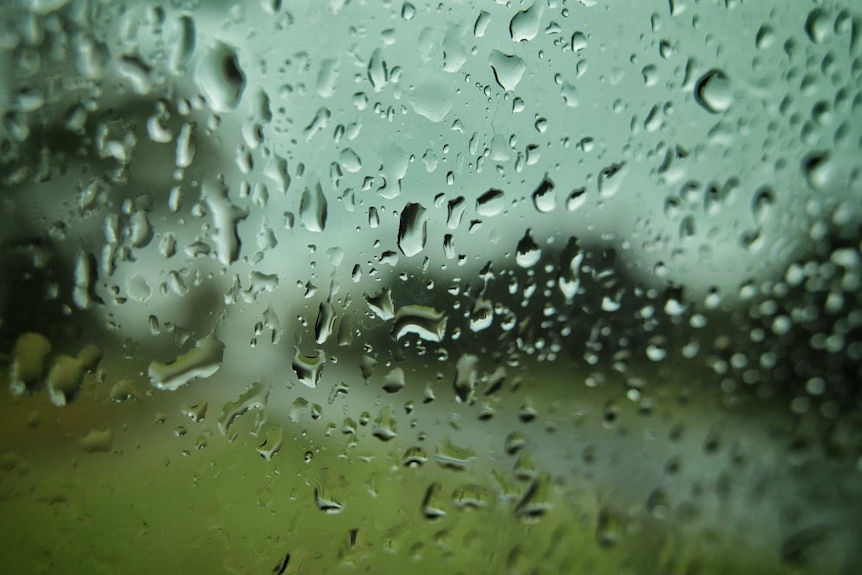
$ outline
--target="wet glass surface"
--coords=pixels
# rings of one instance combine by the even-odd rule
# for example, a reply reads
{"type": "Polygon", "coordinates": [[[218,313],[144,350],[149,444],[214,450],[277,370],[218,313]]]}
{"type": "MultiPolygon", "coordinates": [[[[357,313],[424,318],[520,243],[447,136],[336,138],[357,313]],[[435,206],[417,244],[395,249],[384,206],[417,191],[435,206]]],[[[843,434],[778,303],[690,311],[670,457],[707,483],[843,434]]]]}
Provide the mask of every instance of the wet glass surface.
{"type": "Polygon", "coordinates": [[[848,0],[451,1],[208,1],[14,0],[0,9],[0,536],[1,571],[12,573],[659,573],[857,573],[862,565],[862,395],[862,226],[862,9],[848,0]]]}

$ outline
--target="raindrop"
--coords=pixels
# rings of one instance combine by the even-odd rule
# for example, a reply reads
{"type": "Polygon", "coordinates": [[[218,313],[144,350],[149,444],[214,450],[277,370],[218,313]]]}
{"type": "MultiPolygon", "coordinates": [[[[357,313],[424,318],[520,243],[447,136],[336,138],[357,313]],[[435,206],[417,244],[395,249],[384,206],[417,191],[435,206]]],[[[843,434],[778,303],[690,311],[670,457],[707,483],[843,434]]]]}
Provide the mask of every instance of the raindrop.
{"type": "Polygon", "coordinates": [[[476,206],[476,211],[479,216],[486,217],[492,217],[497,215],[503,211],[504,205],[504,194],[501,190],[491,188],[477,199],[476,206]]]}
{"type": "Polygon", "coordinates": [[[16,342],[14,349],[14,357],[10,373],[10,389],[13,394],[18,395],[35,391],[42,383],[51,349],[50,341],[43,334],[32,332],[21,334],[16,342]]]}
{"type": "Polygon", "coordinates": [[[474,24],[473,32],[476,37],[483,37],[491,20],[491,17],[489,13],[483,10],[479,14],[474,24]]]}
{"type": "Polygon", "coordinates": [[[407,334],[412,333],[427,341],[440,342],[445,335],[447,320],[446,314],[430,307],[418,305],[408,305],[400,308],[395,315],[393,330],[394,337],[399,340],[407,334]]]}
{"type": "Polygon", "coordinates": [[[168,363],[164,363],[154,360],[149,364],[148,373],[151,384],[158,389],[174,391],[196,379],[204,379],[213,375],[221,366],[225,345],[212,334],[205,338],[198,341],[193,349],[179,356],[168,363]]]}
{"type": "Polygon", "coordinates": [[[821,44],[825,42],[832,26],[828,15],[822,8],[816,8],[809,13],[805,23],[805,31],[811,41],[817,44],[821,44]]]}
{"type": "Polygon", "coordinates": [[[694,93],[695,101],[710,113],[716,114],[724,112],[729,109],[732,103],[732,92],[729,79],[723,71],[716,69],[712,69],[700,77],[696,82],[694,88],[694,93]]]}
{"type": "Polygon", "coordinates": [[[311,354],[305,354],[296,346],[292,363],[292,369],[301,383],[311,388],[315,388],[319,383],[326,357],[322,350],[316,350],[311,354]]]}
{"type": "Polygon", "coordinates": [[[421,507],[423,516],[427,519],[438,519],[446,514],[442,504],[444,499],[441,496],[441,486],[439,482],[432,482],[426,490],[423,499],[421,507]]]}
{"type": "Polygon", "coordinates": [[[427,239],[427,220],[425,214],[426,210],[421,204],[415,203],[408,203],[401,212],[397,241],[398,247],[405,256],[410,257],[417,255],[424,249],[427,239]]]}
{"type": "Polygon", "coordinates": [[[802,168],[808,185],[814,190],[818,192],[827,192],[835,176],[835,167],[828,153],[819,151],[811,153],[804,158],[802,164],[802,168]]]}
{"type": "Polygon", "coordinates": [[[526,65],[522,59],[516,56],[506,54],[497,50],[492,50],[489,59],[489,63],[493,71],[496,81],[504,90],[511,91],[515,89],[521,80],[526,70],[526,65]]]}
{"type": "Polygon", "coordinates": [[[239,65],[235,49],[222,43],[216,43],[201,60],[196,70],[196,79],[211,109],[217,113],[229,112],[237,106],[243,94],[246,83],[245,75],[239,65]]]}
{"type": "Polygon", "coordinates": [[[270,461],[278,452],[281,448],[283,443],[283,427],[280,425],[275,425],[267,430],[264,436],[263,442],[256,448],[257,453],[263,457],[265,461],[270,461]]]}
{"type": "Polygon", "coordinates": [[[553,212],[556,208],[556,197],[555,186],[552,180],[546,175],[542,181],[532,194],[532,198],[535,209],[541,213],[548,213],[553,212]]]}
{"type": "Polygon", "coordinates": [[[315,232],[323,232],[325,228],[328,214],[328,204],[320,183],[316,182],[311,189],[307,188],[303,191],[300,201],[299,212],[299,218],[305,228],[310,231],[315,232]]]}
{"type": "Polygon", "coordinates": [[[752,203],[752,210],[754,218],[756,224],[761,225],[767,223],[771,209],[775,202],[775,198],[771,188],[765,187],[758,190],[755,194],[752,203]]]}
{"type": "Polygon", "coordinates": [[[519,12],[514,15],[510,22],[509,28],[510,36],[513,41],[517,42],[533,40],[538,33],[540,28],[542,12],[542,2],[537,1],[529,8],[519,12]]]}
{"type": "Polygon", "coordinates": [[[270,391],[269,387],[259,382],[253,382],[236,400],[230,401],[224,404],[218,418],[217,423],[218,430],[223,436],[227,435],[236,419],[251,409],[256,409],[262,412],[266,407],[270,391]]]}
{"type": "Polygon", "coordinates": [[[113,434],[110,428],[103,430],[92,430],[84,437],[80,438],[79,443],[80,448],[86,453],[106,453],[111,451],[113,440],[113,434]]]}
{"type": "Polygon", "coordinates": [[[405,374],[403,369],[397,366],[384,377],[382,388],[388,393],[395,393],[403,389],[406,384],[405,374]]]}
{"type": "Polygon", "coordinates": [[[396,420],[393,409],[390,405],[384,405],[381,409],[378,416],[375,420],[375,426],[372,431],[372,435],[382,441],[386,442],[391,440],[397,436],[397,431],[396,420]]]}
{"type": "Polygon", "coordinates": [[[516,251],[516,263],[523,268],[528,268],[534,266],[541,258],[542,251],[531,236],[531,230],[528,229],[524,235],[518,243],[516,251]]]}
{"type": "Polygon", "coordinates": [[[471,400],[475,389],[477,378],[476,367],[478,363],[478,357],[471,354],[466,354],[460,357],[456,365],[456,371],[453,386],[458,401],[464,403],[471,400]]]}

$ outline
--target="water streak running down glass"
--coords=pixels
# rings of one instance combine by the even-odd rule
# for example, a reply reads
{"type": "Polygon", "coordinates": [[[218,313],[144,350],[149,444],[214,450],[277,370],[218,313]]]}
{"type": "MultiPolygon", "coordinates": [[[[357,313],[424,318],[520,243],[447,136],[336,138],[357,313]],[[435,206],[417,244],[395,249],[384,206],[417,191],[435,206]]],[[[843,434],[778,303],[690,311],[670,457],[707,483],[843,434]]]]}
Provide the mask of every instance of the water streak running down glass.
{"type": "Polygon", "coordinates": [[[136,0],[11,0],[0,9],[0,559],[3,573],[469,573],[856,574],[862,567],[862,78],[862,7],[849,0],[459,0],[436,2],[377,0],[136,0]]]}

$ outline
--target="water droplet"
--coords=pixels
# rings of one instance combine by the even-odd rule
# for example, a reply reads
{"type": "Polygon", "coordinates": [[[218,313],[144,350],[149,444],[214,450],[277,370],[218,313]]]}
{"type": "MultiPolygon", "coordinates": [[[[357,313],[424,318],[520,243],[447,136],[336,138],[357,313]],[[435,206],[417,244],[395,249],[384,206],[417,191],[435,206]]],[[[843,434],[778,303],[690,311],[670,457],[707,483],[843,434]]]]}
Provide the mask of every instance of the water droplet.
{"type": "Polygon", "coordinates": [[[217,425],[220,433],[226,437],[236,419],[251,409],[256,409],[262,412],[266,407],[270,391],[269,387],[259,382],[253,382],[236,400],[225,403],[218,418],[217,425]]]}
{"type": "Polygon", "coordinates": [[[761,225],[767,223],[771,209],[775,202],[774,192],[769,188],[765,187],[760,189],[756,192],[752,201],[752,210],[754,218],[756,224],[761,225]]]}
{"type": "Polygon", "coordinates": [[[575,31],[572,35],[570,43],[571,48],[574,53],[578,53],[586,48],[588,44],[586,35],[580,31],[575,31]]]}
{"type": "Polygon", "coordinates": [[[521,80],[526,70],[526,65],[522,59],[516,56],[506,54],[497,50],[492,50],[489,59],[489,63],[493,71],[496,81],[504,90],[511,91],[515,89],[521,80]]]}
{"type": "Polygon", "coordinates": [[[729,109],[732,103],[732,90],[729,79],[723,71],[716,69],[712,69],[700,77],[696,82],[694,88],[694,93],[695,101],[710,113],[716,114],[724,112],[729,109]]]}
{"type": "Polygon", "coordinates": [[[158,389],[174,391],[196,379],[205,379],[216,373],[221,366],[225,345],[212,334],[203,339],[198,341],[193,349],[179,356],[171,362],[165,363],[154,360],[149,365],[148,372],[151,384],[158,389]]]}
{"type": "Polygon", "coordinates": [[[324,344],[330,337],[333,334],[336,316],[329,300],[320,303],[317,318],[315,324],[315,341],[319,344],[324,344]]]}
{"type": "Polygon", "coordinates": [[[532,195],[533,204],[537,211],[541,213],[550,213],[556,209],[556,197],[555,186],[552,180],[546,175],[540,184],[534,191],[532,195]]]}
{"type": "Polygon", "coordinates": [[[486,488],[480,485],[474,484],[464,484],[455,489],[452,495],[452,505],[459,509],[479,509],[488,506],[488,492],[486,488]]]}
{"type": "Polygon", "coordinates": [[[476,37],[483,37],[491,20],[491,17],[489,13],[483,10],[479,14],[474,24],[473,32],[476,37]]]}
{"type": "Polygon", "coordinates": [[[182,15],[177,19],[173,41],[168,44],[170,47],[170,61],[171,71],[175,74],[182,74],[193,53],[195,48],[196,34],[194,22],[193,18],[188,15],[182,15]]]}
{"type": "Polygon", "coordinates": [[[318,385],[326,358],[323,350],[315,350],[311,355],[305,354],[296,346],[292,363],[292,368],[300,382],[310,388],[314,388],[318,385]]]}
{"type": "Polygon", "coordinates": [[[193,130],[193,126],[189,123],[185,123],[182,127],[176,141],[175,163],[178,168],[185,168],[190,166],[194,160],[196,152],[196,145],[193,130]]]}
{"type": "Polygon", "coordinates": [[[421,204],[415,203],[408,203],[401,212],[397,241],[398,247],[405,256],[410,257],[417,255],[424,249],[427,239],[427,219],[425,215],[426,210],[421,204]]]}
{"type": "Polygon", "coordinates": [[[522,433],[518,432],[511,432],[506,438],[504,444],[504,450],[509,455],[513,455],[519,452],[525,446],[526,440],[522,433]]]}
{"type": "Polygon", "coordinates": [[[229,265],[238,259],[241,245],[237,227],[240,221],[244,220],[248,214],[246,210],[241,209],[232,203],[228,196],[228,189],[223,181],[216,182],[206,181],[202,194],[210,210],[213,224],[213,237],[219,261],[224,265],[229,265]]]}
{"type": "Polygon", "coordinates": [[[492,188],[480,196],[476,202],[476,211],[479,216],[484,217],[492,217],[497,215],[503,211],[504,207],[504,194],[501,190],[492,188]]]}
{"type": "Polygon", "coordinates": [[[344,488],[347,484],[347,479],[342,475],[335,472],[329,468],[325,468],[320,471],[320,478],[316,483],[314,489],[314,495],[317,508],[328,514],[337,514],[344,511],[344,505],[339,502],[333,492],[335,489],[344,488]]]}
{"type": "Polygon", "coordinates": [[[350,173],[356,173],[362,170],[362,166],[361,159],[357,153],[351,148],[344,148],[339,155],[339,163],[344,170],[350,173]]]}
{"type": "Polygon", "coordinates": [[[805,23],[805,31],[811,41],[817,44],[821,44],[825,42],[829,34],[832,27],[828,13],[824,10],[820,8],[816,8],[809,13],[805,23]]]}
{"type": "Polygon", "coordinates": [[[529,268],[536,264],[541,258],[542,252],[531,236],[531,230],[528,229],[524,235],[518,243],[516,251],[516,263],[523,268],[529,268]]]}
{"type": "Polygon", "coordinates": [[[74,277],[73,300],[74,304],[80,309],[88,309],[96,305],[104,304],[103,300],[97,295],[95,290],[98,277],[97,264],[95,256],[91,252],[81,251],[78,256],[75,267],[74,277]]]}
{"type": "Polygon", "coordinates": [[[402,459],[404,465],[408,467],[418,467],[424,465],[427,461],[427,456],[423,448],[415,446],[406,450],[402,459]]]}
{"type": "Polygon", "coordinates": [[[369,308],[375,315],[384,320],[388,320],[395,317],[394,304],[392,298],[390,288],[383,288],[379,293],[373,296],[365,294],[365,299],[369,308]]]}
{"type": "Polygon", "coordinates": [[[395,393],[403,389],[406,384],[405,374],[403,369],[397,366],[384,377],[382,388],[388,393],[395,393]]]}
{"type": "Polygon", "coordinates": [[[471,448],[464,448],[454,445],[448,438],[438,442],[436,450],[435,459],[441,466],[459,470],[464,469],[472,459],[474,459],[475,453],[471,448]]]}
{"type": "Polygon", "coordinates": [[[410,101],[415,112],[420,115],[435,123],[442,121],[449,112],[453,103],[453,99],[450,94],[450,85],[447,78],[441,78],[436,81],[426,81],[418,85],[410,95],[410,101]]]}
{"type": "Polygon", "coordinates": [[[113,434],[110,428],[103,430],[92,430],[84,437],[80,438],[79,443],[80,448],[86,453],[106,453],[111,451],[113,440],[113,434]]]}
{"type": "Polygon", "coordinates": [[[577,210],[585,204],[587,199],[586,188],[582,187],[581,188],[577,188],[571,191],[566,200],[566,207],[568,211],[572,212],[577,210]]]}
{"type": "Polygon", "coordinates": [[[182,405],[180,412],[187,417],[193,422],[199,422],[205,419],[208,409],[208,401],[203,401],[198,403],[190,405],[186,404],[182,405]]]}
{"type": "Polygon", "coordinates": [[[758,30],[755,40],[756,47],[761,50],[767,49],[773,45],[775,41],[775,33],[771,26],[764,24],[758,30]]]}
{"type": "Polygon", "coordinates": [[[609,198],[614,196],[619,191],[624,180],[628,172],[624,163],[614,163],[600,170],[598,180],[598,189],[599,193],[602,198],[609,198]]]}
{"type": "Polygon", "coordinates": [[[10,391],[16,395],[35,392],[42,383],[51,349],[50,341],[43,334],[32,332],[22,334],[17,340],[14,349],[14,356],[10,373],[10,391]]]}
{"type": "Polygon", "coordinates": [[[524,521],[536,521],[546,514],[551,508],[550,477],[546,474],[541,474],[538,478],[533,481],[515,508],[515,512],[518,518],[524,521]]]}
{"type": "Polygon", "coordinates": [[[280,425],[275,425],[268,429],[265,434],[263,442],[257,446],[256,450],[266,461],[270,461],[278,452],[281,448],[283,443],[283,427],[280,425]]]}
{"type": "Polygon", "coordinates": [[[299,211],[300,220],[306,229],[313,232],[321,232],[325,229],[328,213],[328,204],[320,183],[318,182],[313,185],[311,189],[307,188],[303,191],[300,202],[299,211]]]}
{"type": "Polygon", "coordinates": [[[835,166],[828,153],[819,151],[808,154],[803,160],[802,166],[805,177],[808,184],[813,190],[823,193],[829,190],[835,177],[835,166]]]}
{"type": "Polygon", "coordinates": [[[316,136],[328,127],[332,115],[330,110],[325,107],[320,107],[317,111],[308,125],[304,128],[303,133],[307,142],[309,142],[316,136]]]}
{"type": "Polygon", "coordinates": [[[437,519],[447,514],[443,508],[443,503],[444,499],[441,495],[441,486],[439,482],[432,482],[426,490],[421,507],[423,516],[427,519],[437,519]]]}
{"type": "Polygon", "coordinates": [[[456,365],[456,371],[453,386],[458,402],[465,403],[472,400],[477,380],[477,373],[478,357],[471,354],[464,354],[459,359],[456,365]]]}
{"type": "Polygon", "coordinates": [[[210,108],[217,113],[229,112],[237,106],[243,94],[246,83],[245,75],[239,65],[238,58],[234,49],[218,41],[201,60],[196,71],[196,78],[202,92],[210,108]]]}
{"type": "Polygon", "coordinates": [[[377,48],[372,54],[367,67],[367,76],[375,92],[380,92],[386,84],[388,79],[388,72],[386,64],[383,59],[381,49],[377,48]]]}
{"type": "Polygon", "coordinates": [[[384,405],[381,409],[375,421],[375,426],[372,432],[373,436],[385,442],[389,441],[397,436],[397,424],[393,408],[388,405],[384,405]]]}
{"type": "Polygon", "coordinates": [[[442,341],[445,335],[447,320],[446,314],[429,307],[418,305],[408,305],[400,308],[395,315],[393,330],[396,340],[399,340],[407,334],[412,333],[427,341],[438,342],[442,341]]]}
{"type": "Polygon", "coordinates": [[[138,273],[134,273],[126,277],[125,284],[127,293],[132,300],[143,303],[150,299],[152,293],[152,289],[145,277],[138,273]]]}
{"type": "Polygon", "coordinates": [[[339,70],[339,64],[337,60],[333,59],[324,59],[321,63],[317,78],[317,94],[323,98],[331,98],[335,93],[339,70]]]}
{"type": "Polygon", "coordinates": [[[599,545],[604,548],[608,548],[615,547],[619,542],[622,536],[622,529],[621,520],[618,514],[607,508],[602,508],[599,513],[596,532],[596,539],[599,545]]]}
{"type": "Polygon", "coordinates": [[[509,30],[511,39],[516,42],[527,41],[533,40],[538,33],[540,27],[543,8],[542,2],[536,1],[531,7],[525,10],[517,12],[510,21],[509,30]]]}
{"type": "Polygon", "coordinates": [[[56,406],[65,406],[75,399],[82,383],[84,367],[79,358],[61,354],[55,358],[47,377],[49,398],[56,406]]]}

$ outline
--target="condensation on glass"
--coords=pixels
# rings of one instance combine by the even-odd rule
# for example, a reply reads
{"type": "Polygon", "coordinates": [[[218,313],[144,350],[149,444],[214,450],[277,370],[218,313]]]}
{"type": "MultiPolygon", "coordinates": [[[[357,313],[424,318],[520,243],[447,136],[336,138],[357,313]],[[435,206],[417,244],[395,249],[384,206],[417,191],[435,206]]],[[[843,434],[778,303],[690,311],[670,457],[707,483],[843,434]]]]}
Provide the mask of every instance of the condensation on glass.
{"type": "Polygon", "coordinates": [[[862,300],[862,37],[862,7],[849,0],[707,0],[287,1],[14,0],[0,10],[0,492],[0,560],[8,573],[680,573],[857,573],[862,567],[862,300]]]}

